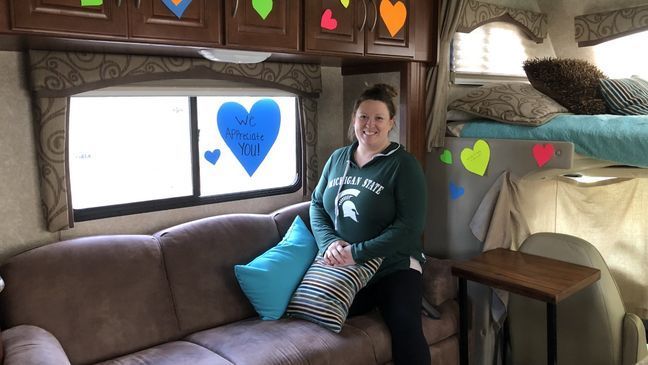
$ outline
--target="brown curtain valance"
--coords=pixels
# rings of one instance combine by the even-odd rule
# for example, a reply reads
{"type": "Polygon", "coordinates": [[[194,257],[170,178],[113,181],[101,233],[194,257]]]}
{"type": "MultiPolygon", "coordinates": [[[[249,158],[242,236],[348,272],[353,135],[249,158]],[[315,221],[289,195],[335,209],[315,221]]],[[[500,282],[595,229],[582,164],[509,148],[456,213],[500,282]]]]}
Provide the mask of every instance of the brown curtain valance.
{"type": "Polygon", "coordinates": [[[636,7],[604,12],[583,15],[575,17],[575,38],[578,43],[579,47],[590,46],[627,35],[648,30],[648,5],[644,5],[636,7]]]}
{"type": "Polygon", "coordinates": [[[546,14],[525,10],[510,8],[475,0],[468,0],[456,31],[464,33],[468,33],[477,28],[483,25],[491,22],[500,21],[510,23],[519,27],[529,38],[537,43],[542,43],[547,34],[547,18],[546,14]]]}
{"type": "Polygon", "coordinates": [[[41,200],[47,229],[52,232],[73,227],[73,219],[68,178],[67,131],[69,96],[90,90],[128,83],[166,79],[219,79],[239,81],[285,90],[301,96],[305,119],[303,123],[305,142],[306,190],[311,193],[317,182],[318,160],[316,151],[317,137],[317,98],[321,90],[321,74],[319,65],[287,64],[266,62],[257,64],[239,64],[217,63],[202,59],[62,52],[30,51],[30,72],[31,86],[34,96],[35,119],[37,135],[37,152],[41,183],[41,200]]]}

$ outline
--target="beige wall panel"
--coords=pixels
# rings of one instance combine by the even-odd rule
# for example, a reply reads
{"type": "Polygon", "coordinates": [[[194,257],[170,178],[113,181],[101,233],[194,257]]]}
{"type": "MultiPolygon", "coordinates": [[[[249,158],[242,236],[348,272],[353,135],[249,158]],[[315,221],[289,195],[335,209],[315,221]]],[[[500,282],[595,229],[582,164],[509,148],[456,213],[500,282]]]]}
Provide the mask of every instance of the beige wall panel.
{"type": "Polygon", "coordinates": [[[34,135],[30,99],[26,86],[26,79],[24,69],[24,54],[16,52],[0,52],[0,123],[0,174],[1,178],[0,189],[0,240],[0,258],[10,253],[20,252],[48,241],[55,239],[56,235],[46,231],[41,213],[39,184],[34,135]]]}
{"type": "Polygon", "coordinates": [[[342,108],[344,97],[343,92],[344,88],[343,83],[343,79],[340,67],[322,67],[321,70],[323,92],[318,101],[318,148],[319,170],[320,175],[325,163],[333,151],[346,143],[344,131],[345,119],[342,108]]]}

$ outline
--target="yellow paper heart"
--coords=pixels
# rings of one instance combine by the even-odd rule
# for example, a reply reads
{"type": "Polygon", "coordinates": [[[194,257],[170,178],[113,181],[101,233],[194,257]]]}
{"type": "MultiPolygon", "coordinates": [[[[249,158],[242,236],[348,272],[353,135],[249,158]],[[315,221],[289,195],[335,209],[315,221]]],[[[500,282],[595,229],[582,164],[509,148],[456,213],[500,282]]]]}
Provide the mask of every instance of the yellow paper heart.
{"type": "Polygon", "coordinates": [[[468,148],[463,149],[460,156],[461,161],[464,167],[469,171],[482,177],[486,171],[490,157],[490,148],[487,142],[480,139],[475,142],[472,149],[468,148]]]}
{"type": "Polygon", "coordinates": [[[182,2],[184,0],[172,0],[172,1],[176,6],[182,2]]]}
{"type": "Polygon", "coordinates": [[[346,8],[348,8],[350,1],[351,0],[340,0],[342,5],[346,8]]]}
{"type": "Polygon", "coordinates": [[[383,21],[392,37],[394,37],[401,29],[404,25],[407,17],[407,9],[402,1],[398,1],[393,5],[390,0],[382,0],[380,4],[380,15],[383,21]]]}

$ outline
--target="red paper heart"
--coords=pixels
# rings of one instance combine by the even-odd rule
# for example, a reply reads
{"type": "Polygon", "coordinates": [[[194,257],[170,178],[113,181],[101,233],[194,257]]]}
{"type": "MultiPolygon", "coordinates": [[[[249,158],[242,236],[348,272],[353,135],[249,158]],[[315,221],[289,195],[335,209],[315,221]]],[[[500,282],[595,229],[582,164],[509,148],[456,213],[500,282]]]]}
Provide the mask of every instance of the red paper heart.
{"type": "Polygon", "coordinates": [[[337,20],[332,17],[332,13],[331,9],[326,9],[322,15],[321,20],[321,28],[329,30],[333,30],[337,28],[337,20]]]}
{"type": "Polygon", "coordinates": [[[552,144],[534,144],[532,151],[533,155],[539,167],[541,167],[547,163],[547,162],[553,158],[554,154],[554,148],[552,144]]]}

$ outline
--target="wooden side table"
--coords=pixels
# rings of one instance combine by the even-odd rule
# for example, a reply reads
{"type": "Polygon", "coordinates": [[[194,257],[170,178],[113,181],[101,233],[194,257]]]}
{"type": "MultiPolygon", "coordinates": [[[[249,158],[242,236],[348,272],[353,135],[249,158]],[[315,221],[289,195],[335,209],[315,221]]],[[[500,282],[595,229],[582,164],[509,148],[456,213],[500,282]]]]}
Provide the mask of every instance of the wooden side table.
{"type": "Polygon", "coordinates": [[[547,302],[547,342],[548,364],[553,365],[557,364],[557,327],[556,304],[600,279],[600,270],[545,257],[499,248],[482,253],[478,256],[466,261],[454,263],[452,267],[452,274],[459,278],[460,336],[460,365],[468,365],[467,280],[473,281],[520,295],[547,302]]]}

